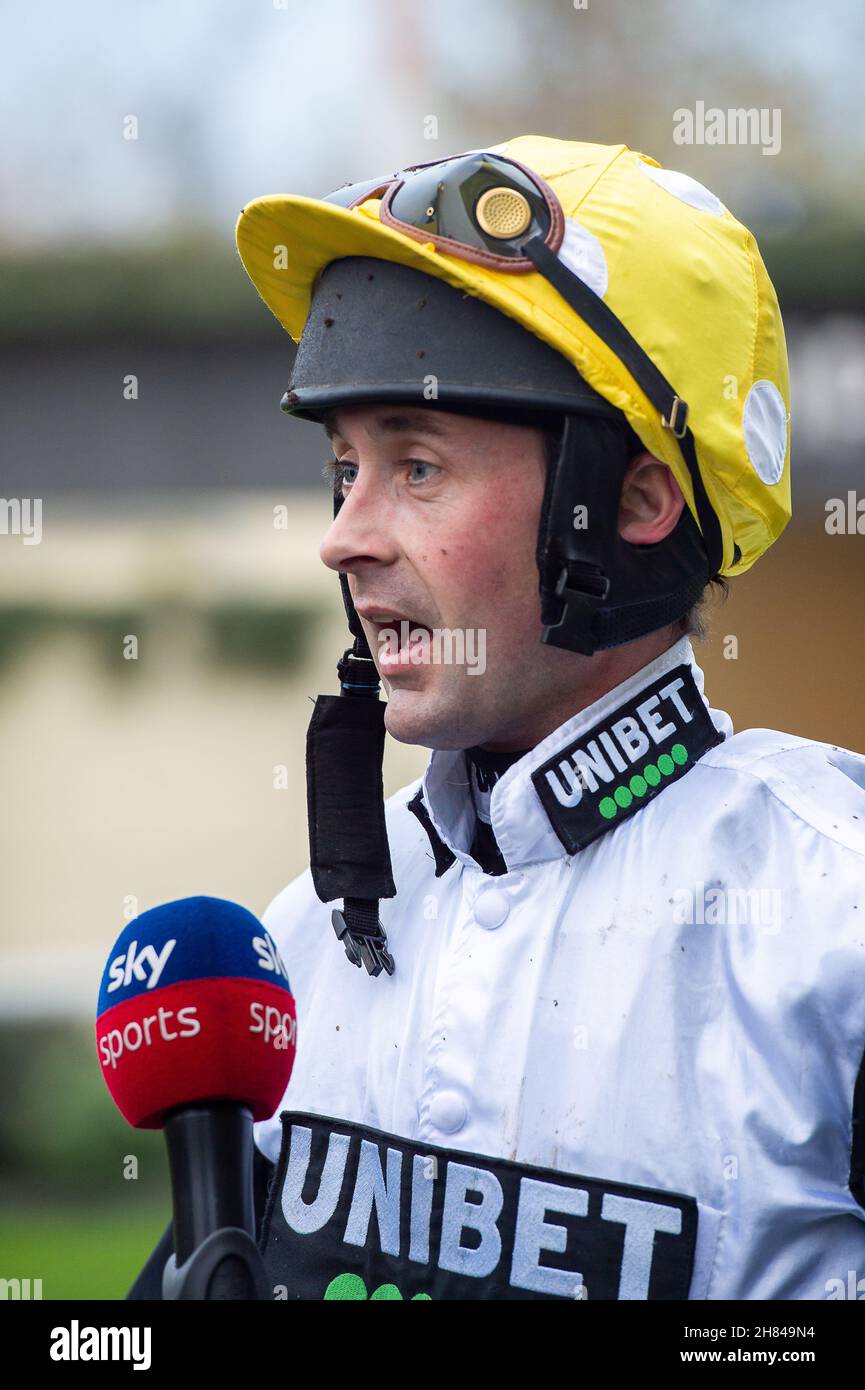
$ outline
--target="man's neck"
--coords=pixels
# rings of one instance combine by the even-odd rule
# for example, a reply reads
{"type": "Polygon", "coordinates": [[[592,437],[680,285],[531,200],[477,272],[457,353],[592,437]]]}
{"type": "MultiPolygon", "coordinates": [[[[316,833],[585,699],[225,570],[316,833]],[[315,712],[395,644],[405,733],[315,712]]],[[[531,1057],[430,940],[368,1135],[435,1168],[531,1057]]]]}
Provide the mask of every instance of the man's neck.
{"type": "Polygon", "coordinates": [[[532,749],[568,720],[589,706],[675,645],[682,636],[677,624],[675,629],[669,627],[619,647],[600,652],[590,659],[581,659],[576,683],[566,705],[562,703],[553,708],[538,713],[506,737],[478,744],[478,748],[490,752],[507,752],[532,749]]]}

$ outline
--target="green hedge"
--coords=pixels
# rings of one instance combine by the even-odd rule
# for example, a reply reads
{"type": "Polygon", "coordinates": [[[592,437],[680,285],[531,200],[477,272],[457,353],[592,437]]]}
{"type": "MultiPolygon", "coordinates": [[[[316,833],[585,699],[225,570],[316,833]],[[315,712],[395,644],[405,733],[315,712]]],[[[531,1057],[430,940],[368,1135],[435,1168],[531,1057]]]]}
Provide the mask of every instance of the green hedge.
{"type": "Polygon", "coordinates": [[[216,668],[247,671],[260,674],[289,672],[301,669],[307,657],[310,644],[324,610],[311,604],[267,604],[250,600],[237,600],[200,607],[182,604],[103,608],[67,607],[36,604],[0,605],[0,674],[9,669],[15,659],[33,645],[62,636],[70,636],[89,645],[106,670],[118,676],[133,674],[136,666],[146,669],[146,660],[130,661],[123,657],[123,637],[135,633],[145,654],[149,643],[156,643],[170,621],[190,621],[203,632],[205,660],[216,668]]]}
{"type": "Polygon", "coordinates": [[[169,1201],[164,1141],[159,1131],[132,1130],[116,1109],[102,1078],[93,1028],[85,1024],[41,1022],[37,1025],[23,1024],[0,1026],[0,1172],[4,1201],[15,1191],[26,1201],[39,1195],[54,1200],[100,1200],[138,1205],[142,1198],[169,1201]],[[137,1176],[130,1177],[129,1157],[137,1159],[137,1176]]]}
{"type": "MultiPolygon", "coordinates": [[[[43,341],[80,345],[89,339],[146,338],[165,343],[181,340],[211,343],[218,338],[239,342],[270,337],[284,341],[283,332],[262,306],[231,243],[208,234],[153,245],[139,251],[114,247],[84,247],[76,254],[41,251],[36,255],[0,259],[0,346],[43,341]]],[[[785,312],[804,310],[865,312],[865,233],[860,226],[812,221],[788,235],[763,234],[757,239],[785,312]]]]}

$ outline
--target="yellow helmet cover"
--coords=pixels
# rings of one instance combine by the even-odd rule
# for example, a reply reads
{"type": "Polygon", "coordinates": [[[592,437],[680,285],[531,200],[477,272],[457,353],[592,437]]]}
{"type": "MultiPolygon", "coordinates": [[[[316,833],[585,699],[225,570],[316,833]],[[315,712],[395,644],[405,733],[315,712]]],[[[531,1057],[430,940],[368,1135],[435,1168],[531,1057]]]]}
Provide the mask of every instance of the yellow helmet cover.
{"type": "MultiPolygon", "coordinates": [[[[706,496],[720,523],[723,551],[720,574],[743,574],[780,534],[791,516],[788,362],[782,321],[776,296],[752,234],[702,184],[622,145],[608,146],[525,135],[489,148],[489,152],[521,163],[549,185],[564,213],[564,234],[557,252],[560,261],[604,302],[685,403],[706,496]]],[[[318,274],[330,261],[349,256],[369,256],[410,266],[491,304],[562,354],[599,394],[624,413],[647,450],[670,466],[699,525],[693,484],[674,433],[621,359],[537,270],[516,274],[467,259],[407,235],[381,220],[382,197],[371,197],[350,208],[302,196],[272,195],[253,200],[242,212],[235,231],[241,260],[262,298],[295,341],[300,341],[318,274]]]]}

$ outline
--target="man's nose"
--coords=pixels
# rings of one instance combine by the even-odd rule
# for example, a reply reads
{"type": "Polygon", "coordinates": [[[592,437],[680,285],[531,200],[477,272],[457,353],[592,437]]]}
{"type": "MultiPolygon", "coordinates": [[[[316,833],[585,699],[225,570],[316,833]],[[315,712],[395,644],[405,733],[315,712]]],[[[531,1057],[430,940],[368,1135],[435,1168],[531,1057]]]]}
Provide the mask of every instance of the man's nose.
{"type": "Polygon", "coordinates": [[[355,483],[323,538],[320,547],[320,558],[324,564],[335,571],[354,572],[377,562],[383,564],[393,563],[397,553],[388,507],[380,494],[376,496],[373,489],[360,490],[361,484],[355,483]]]}

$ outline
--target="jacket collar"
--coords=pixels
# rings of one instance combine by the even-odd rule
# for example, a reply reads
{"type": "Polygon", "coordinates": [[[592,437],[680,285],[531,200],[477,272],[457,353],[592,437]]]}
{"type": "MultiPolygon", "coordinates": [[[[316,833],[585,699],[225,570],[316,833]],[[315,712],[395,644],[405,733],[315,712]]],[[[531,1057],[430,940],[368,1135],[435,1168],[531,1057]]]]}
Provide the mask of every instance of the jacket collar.
{"type": "MultiPolygon", "coordinates": [[[[690,770],[694,762],[711,746],[733,735],[733,723],[725,712],[712,710],[704,696],[704,675],[685,636],[665,652],[571,718],[509,768],[495,784],[490,802],[491,825],[509,870],[575,853],[634,813],[690,770]]],[[[438,874],[455,859],[477,867],[469,852],[475,817],[462,750],[433,750],[419,791],[410,806],[426,828],[435,854],[438,874]]]]}

